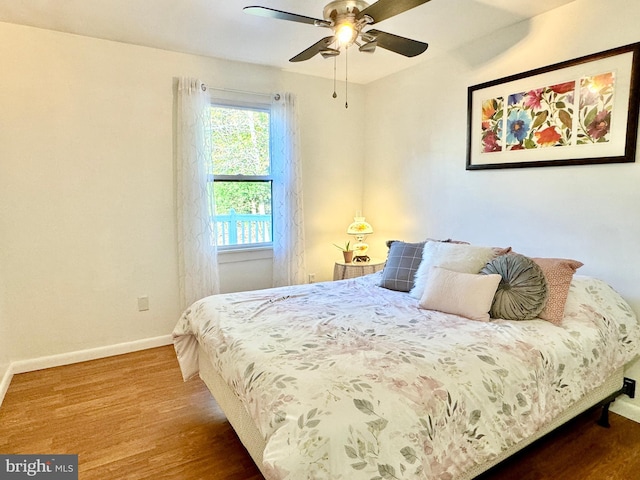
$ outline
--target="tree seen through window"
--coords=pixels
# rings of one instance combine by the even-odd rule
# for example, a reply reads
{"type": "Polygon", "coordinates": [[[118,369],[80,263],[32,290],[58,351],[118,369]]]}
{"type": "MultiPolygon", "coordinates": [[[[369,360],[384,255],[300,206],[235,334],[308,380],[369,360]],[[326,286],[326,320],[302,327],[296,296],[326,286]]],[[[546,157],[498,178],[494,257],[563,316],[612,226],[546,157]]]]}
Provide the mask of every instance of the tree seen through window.
{"type": "Polygon", "coordinates": [[[212,105],[211,110],[212,138],[212,157],[213,191],[215,202],[217,244],[221,246],[248,245],[272,242],[271,215],[272,211],[271,192],[272,183],[270,159],[270,128],[269,111],[265,109],[212,105]]]}

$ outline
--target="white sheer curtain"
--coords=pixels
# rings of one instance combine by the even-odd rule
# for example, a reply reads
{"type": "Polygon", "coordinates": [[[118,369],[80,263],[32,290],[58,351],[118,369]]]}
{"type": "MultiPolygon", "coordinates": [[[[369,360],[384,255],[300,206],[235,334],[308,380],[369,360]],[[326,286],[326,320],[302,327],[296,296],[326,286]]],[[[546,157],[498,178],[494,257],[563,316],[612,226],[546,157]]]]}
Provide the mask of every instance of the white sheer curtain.
{"type": "Polygon", "coordinates": [[[272,167],[273,181],[273,286],[280,286],[305,283],[304,233],[301,164],[299,149],[299,134],[295,96],[288,92],[273,99],[271,113],[272,167]]]}
{"type": "Polygon", "coordinates": [[[199,299],[219,292],[219,286],[216,245],[212,242],[213,230],[211,219],[213,212],[213,201],[208,191],[207,166],[211,161],[211,136],[210,99],[205,87],[199,80],[190,78],[180,78],[178,82],[177,101],[177,214],[179,270],[179,285],[183,310],[199,299]]]}

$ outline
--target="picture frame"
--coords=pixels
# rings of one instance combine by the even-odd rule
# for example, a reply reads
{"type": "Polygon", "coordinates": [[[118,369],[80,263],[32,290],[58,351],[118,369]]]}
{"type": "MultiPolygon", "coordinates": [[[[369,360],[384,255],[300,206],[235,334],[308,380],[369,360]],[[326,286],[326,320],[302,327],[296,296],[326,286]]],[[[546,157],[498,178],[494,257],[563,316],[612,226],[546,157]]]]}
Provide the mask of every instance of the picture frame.
{"type": "Polygon", "coordinates": [[[466,170],[557,166],[635,162],[636,147],[638,140],[638,120],[640,101],[640,73],[639,68],[640,42],[589,55],[468,87],[467,142],[466,170]]]}

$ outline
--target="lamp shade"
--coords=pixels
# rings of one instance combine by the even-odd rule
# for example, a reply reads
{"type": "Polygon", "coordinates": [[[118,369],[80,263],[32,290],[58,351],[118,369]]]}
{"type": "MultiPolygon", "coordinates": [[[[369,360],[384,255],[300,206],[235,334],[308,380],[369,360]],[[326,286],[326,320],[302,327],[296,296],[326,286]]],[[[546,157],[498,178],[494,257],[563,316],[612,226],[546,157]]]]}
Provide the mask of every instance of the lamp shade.
{"type": "Polygon", "coordinates": [[[365,221],[365,217],[354,217],[354,221],[348,226],[347,233],[351,235],[365,235],[373,233],[373,229],[371,225],[365,221]]]}

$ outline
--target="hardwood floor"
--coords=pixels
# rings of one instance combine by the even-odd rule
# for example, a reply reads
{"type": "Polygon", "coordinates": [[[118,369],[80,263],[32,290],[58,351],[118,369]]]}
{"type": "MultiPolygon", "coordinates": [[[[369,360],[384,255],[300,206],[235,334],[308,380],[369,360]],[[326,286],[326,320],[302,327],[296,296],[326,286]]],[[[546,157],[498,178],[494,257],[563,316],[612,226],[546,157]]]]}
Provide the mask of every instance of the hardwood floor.
{"type": "MultiPolygon", "coordinates": [[[[197,379],[183,383],[172,346],[167,346],[125,355],[14,376],[0,411],[0,453],[43,454],[79,454],[79,479],[140,479],[145,478],[235,480],[259,480],[263,479],[202,382],[197,379]]],[[[640,479],[640,425],[611,413],[611,429],[605,429],[594,424],[600,412],[591,410],[504,463],[481,476],[480,480],[625,480],[640,479]]]]}
{"type": "Polygon", "coordinates": [[[610,428],[603,428],[596,424],[601,412],[601,408],[595,408],[584,413],[486,473],[480,476],[475,480],[640,480],[640,424],[610,412],[610,428]]]}
{"type": "Polygon", "coordinates": [[[139,479],[148,478],[258,480],[263,479],[203,383],[198,380],[183,383],[172,346],[167,346],[130,354],[14,376],[0,411],[0,453],[79,454],[79,479],[139,479]]]}

